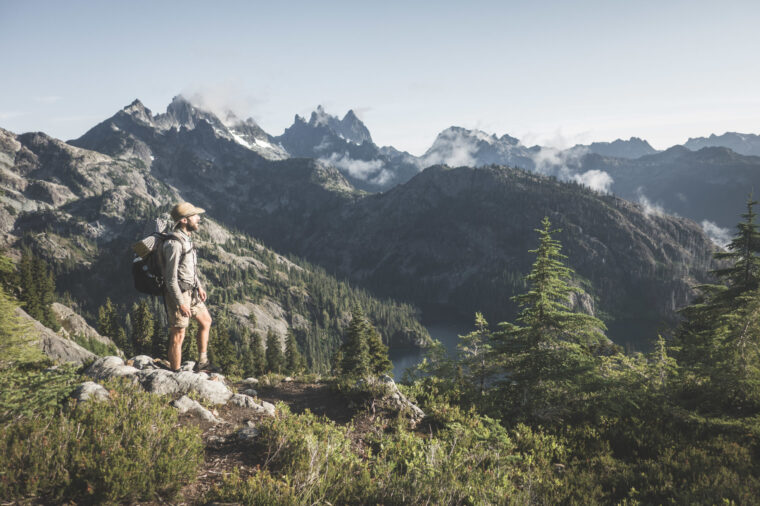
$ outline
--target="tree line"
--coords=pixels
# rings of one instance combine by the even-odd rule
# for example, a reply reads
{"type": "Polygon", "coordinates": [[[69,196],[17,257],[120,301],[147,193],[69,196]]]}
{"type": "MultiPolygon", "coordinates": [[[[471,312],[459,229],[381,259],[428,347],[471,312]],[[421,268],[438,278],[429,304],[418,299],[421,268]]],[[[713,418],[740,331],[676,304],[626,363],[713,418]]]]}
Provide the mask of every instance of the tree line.
{"type": "Polygon", "coordinates": [[[457,354],[450,358],[439,344],[431,348],[411,384],[413,395],[424,405],[451,404],[493,417],[511,431],[525,426],[549,439],[542,451],[552,454],[563,472],[552,477],[557,485],[553,501],[565,503],[688,504],[753,503],[760,493],[760,237],[754,209],[757,203],[750,198],[734,238],[725,251],[714,254],[722,264],[713,273],[716,283],[699,286],[700,298],[681,311],[682,320],[669,336],[656,336],[651,353],[625,353],[605,337],[605,324],[594,316],[570,310],[569,295],[578,290],[549,220],[545,218],[537,231],[539,242],[532,267],[526,278],[527,291],[511,299],[520,309],[515,320],[491,325],[477,312],[473,331],[460,337],[457,354]]]}

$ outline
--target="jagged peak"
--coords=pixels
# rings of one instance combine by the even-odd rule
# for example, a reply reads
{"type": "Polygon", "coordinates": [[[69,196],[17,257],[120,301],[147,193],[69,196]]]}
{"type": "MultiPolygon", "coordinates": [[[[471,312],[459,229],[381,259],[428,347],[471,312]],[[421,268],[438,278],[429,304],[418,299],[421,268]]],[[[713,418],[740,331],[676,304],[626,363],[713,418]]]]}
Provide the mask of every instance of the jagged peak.
{"type": "Polygon", "coordinates": [[[139,99],[135,99],[133,102],[123,108],[122,111],[123,112],[138,119],[147,123],[152,123],[152,113],[139,99]]]}
{"type": "MultiPolygon", "coordinates": [[[[326,112],[322,105],[318,105],[315,111],[312,112],[309,122],[310,125],[315,126],[329,126],[330,121],[333,117],[326,112]]],[[[336,120],[338,118],[334,118],[336,120]]]]}
{"type": "Polygon", "coordinates": [[[471,138],[478,141],[483,141],[492,144],[499,141],[495,134],[489,134],[483,131],[476,129],[469,129],[457,126],[451,126],[439,133],[436,140],[448,140],[454,138],[471,138]]]}

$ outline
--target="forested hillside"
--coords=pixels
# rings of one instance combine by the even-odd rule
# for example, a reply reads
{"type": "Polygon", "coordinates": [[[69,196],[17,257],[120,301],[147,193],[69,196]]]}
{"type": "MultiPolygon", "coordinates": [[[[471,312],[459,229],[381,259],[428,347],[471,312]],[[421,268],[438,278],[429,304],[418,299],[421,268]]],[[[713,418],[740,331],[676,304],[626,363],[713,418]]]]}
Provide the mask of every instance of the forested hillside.
{"type": "MultiPolygon", "coordinates": [[[[110,299],[120,319],[108,328],[108,336],[118,340],[119,327],[127,337],[134,329],[129,315],[140,298],[131,281],[132,243],[146,235],[146,226],[156,218],[166,217],[172,204],[183,199],[176,189],[156,179],[139,160],[119,160],[97,153],[73,147],[40,134],[15,135],[0,130],[0,146],[4,205],[0,210],[0,223],[5,247],[15,249],[26,247],[50,265],[63,300],[83,314],[95,327],[99,309],[110,299]]],[[[232,231],[218,224],[210,214],[197,238],[201,272],[207,279],[212,310],[226,324],[234,346],[240,351],[251,346],[254,333],[265,338],[270,330],[279,335],[283,346],[289,332],[294,335],[312,370],[328,372],[332,355],[340,344],[353,304],[360,302],[380,330],[385,343],[395,346],[424,346],[429,338],[414,307],[388,300],[382,301],[329,275],[326,271],[294,258],[289,259],[275,253],[244,233],[232,231]]],[[[149,301],[157,332],[165,332],[165,314],[159,298],[149,301]]]]}

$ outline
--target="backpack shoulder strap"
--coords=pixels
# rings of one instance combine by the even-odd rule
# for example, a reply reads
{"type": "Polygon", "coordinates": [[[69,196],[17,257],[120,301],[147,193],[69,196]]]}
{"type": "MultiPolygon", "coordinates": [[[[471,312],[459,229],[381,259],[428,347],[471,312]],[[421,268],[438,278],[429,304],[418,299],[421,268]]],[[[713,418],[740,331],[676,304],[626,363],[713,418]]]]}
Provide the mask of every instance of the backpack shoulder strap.
{"type": "Polygon", "coordinates": [[[181,258],[182,258],[189,253],[193,251],[195,245],[191,244],[190,250],[185,251],[183,240],[172,233],[156,233],[165,241],[169,241],[171,240],[179,242],[182,247],[181,258]]]}

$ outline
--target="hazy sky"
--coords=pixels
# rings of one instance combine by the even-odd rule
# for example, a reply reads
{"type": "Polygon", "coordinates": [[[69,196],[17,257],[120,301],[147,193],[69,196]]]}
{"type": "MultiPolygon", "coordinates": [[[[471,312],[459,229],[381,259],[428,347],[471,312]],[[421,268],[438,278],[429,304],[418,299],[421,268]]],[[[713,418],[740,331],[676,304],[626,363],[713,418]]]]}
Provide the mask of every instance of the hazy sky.
{"type": "Polygon", "coordinates": [[[528,144],[568,145],[640,136],[661,149],[693,137],[732,131],[760,133],[760,1],[533,1],[407,2],[313,1],[265,2],[73,1],[0,0],[0,126],[15,132],[42,131],[62,139],[76,138],[138,97],[154,113],[163,112],[175,94],[200,95],[211,108],[229,107],[241,117],[252,117],[271,135],[280,135],[296,114],[307,115],[319,104],[341,118],[352,107],[369,128],[376,143],[422,154],[441,130],[454,125],[518,137],[528,144]]]}

